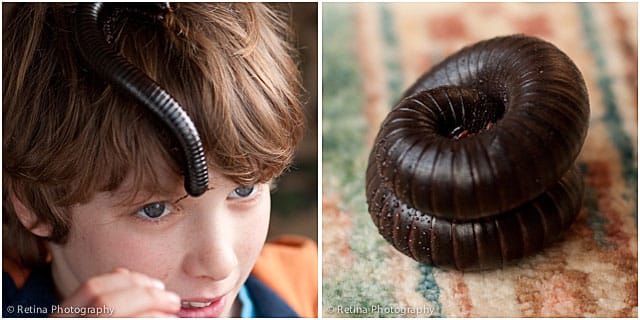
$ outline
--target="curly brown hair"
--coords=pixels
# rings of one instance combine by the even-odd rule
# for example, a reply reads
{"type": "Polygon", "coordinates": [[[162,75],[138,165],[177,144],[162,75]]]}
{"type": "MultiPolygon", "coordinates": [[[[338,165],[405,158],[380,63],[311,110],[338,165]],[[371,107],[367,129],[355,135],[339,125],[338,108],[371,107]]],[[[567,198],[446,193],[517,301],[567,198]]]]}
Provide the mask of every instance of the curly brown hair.
{"type": "MultiPolygon", "coordinates": [[[[88,202],[95,193],[116,190],[128,175],[134,175],[133,192],[151,186],[162,188],[155,181],[157,163],[162,160],[173,169],[177,179],[181,179],[179,161],[172,151],[175,147],[170,136],[149,112],[140,107],[130,98],[117,92],[83,67],[74,47],[71,23],[74,7],[69,4],[24,4],[18,5],[5,25],[3,41],[3,248],[17,252],[23,265],[31,266],[44,261],[43,241],[64,242],[70,227],[69,207],[74,204],[88,202]],[[15,195],[40,221],[52,226],[52,235],[46,239],[35,237],[17,218],[9,194],[15,195]]],[[[200,134],[210,167],[237,183],[245,185],[268,181],[280,175],[290,163],[302,135],[304,119],[299,97],[301,87],[288,27],[281,14],[264,5],[248,3],[180,3],[163,21],[162,26],[140,23],[134,19],[119,19],[113,26],[113,45],[123,55],[173,95],[191,117],[200,134]]]]}

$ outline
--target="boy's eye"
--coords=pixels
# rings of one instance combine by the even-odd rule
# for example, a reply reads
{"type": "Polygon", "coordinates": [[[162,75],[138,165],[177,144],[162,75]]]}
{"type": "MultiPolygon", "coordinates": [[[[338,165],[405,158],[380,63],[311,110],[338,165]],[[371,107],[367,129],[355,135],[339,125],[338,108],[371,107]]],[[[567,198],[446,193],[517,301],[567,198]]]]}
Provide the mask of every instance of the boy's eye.
{"type": "Polygon", "coordinates": [[[242,186],[235,189],[229,194],[229,198],[245,198],[250,196],[255,193],[256,189],[255,186],[242,186]]]}
{"type": "Polygon", "coordinates": [[[135,213],[145,218],[157,219],[166,215],[171,212],[164,203],[157,202],[151,203],[146,205],[135,213]]]}

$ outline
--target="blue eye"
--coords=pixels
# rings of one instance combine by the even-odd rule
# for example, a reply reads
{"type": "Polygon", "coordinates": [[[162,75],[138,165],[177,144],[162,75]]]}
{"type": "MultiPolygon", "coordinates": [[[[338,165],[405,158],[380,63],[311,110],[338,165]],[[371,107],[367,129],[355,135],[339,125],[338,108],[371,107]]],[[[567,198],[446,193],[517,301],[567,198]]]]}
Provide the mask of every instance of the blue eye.
{"type": "Polygon", "coordinates": [[[257,189],[255,186],[242,186],[235,189],[230,193],[228,197],[231,198],[246,198],[254,194],[257,189]]]}
{"type": "Polygon", "coordinates": [[[157,219],[162,217],[170,213],[171,211],[164,203],[157,202],[151,203],[146,205],[135,213],[144,218],[153,219],[157,219]]]}

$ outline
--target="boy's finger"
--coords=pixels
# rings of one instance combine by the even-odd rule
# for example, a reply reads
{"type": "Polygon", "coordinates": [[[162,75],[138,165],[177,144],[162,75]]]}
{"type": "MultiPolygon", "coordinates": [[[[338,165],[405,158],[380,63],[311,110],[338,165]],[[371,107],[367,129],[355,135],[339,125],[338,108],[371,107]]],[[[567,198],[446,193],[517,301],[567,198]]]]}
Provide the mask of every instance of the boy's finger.
{"type": "Polygon", "coordinates": [[[91,302],[91,305],[96,306],[108,305],[114,307],[112,317],[138,317],[144,314],[163,313],[175,315],[179,311],[181,306],[180,301],[180,297],[174,293],[163,290],[153,287],[135,287],[119,291],[111,292],[98,298],[91,302]]]}
{"type": "Polygon", "coordinates": [[[63,302],[63,306],[85,306],[90,304],[98,296],[132,287],[153,287],[162,290],[165,288],[163,283],[156,279],[151,278],[143,274],[134,272],[119,268],[112,272],[89,279],[75,292],[63,302]]]}

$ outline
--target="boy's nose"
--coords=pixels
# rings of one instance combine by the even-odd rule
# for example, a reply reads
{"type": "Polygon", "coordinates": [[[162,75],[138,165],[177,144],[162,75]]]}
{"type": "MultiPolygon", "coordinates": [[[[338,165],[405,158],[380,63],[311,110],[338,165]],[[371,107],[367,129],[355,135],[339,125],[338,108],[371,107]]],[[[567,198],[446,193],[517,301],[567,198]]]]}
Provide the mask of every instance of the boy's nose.
{"type": "Polygon", "coordinates": [[[208,221],[201,221],[193,224],[195,227],[190,237],[190,243],[187,244],[189,251],[185,261],[185,270],[190,276],[197,277],[203,277],[218,281],[229,277],[238,266],[238,262],[234,247],[234,235],[233,228],[222,221],[211,221],[214,219],[208,219],[208,221]]]}

